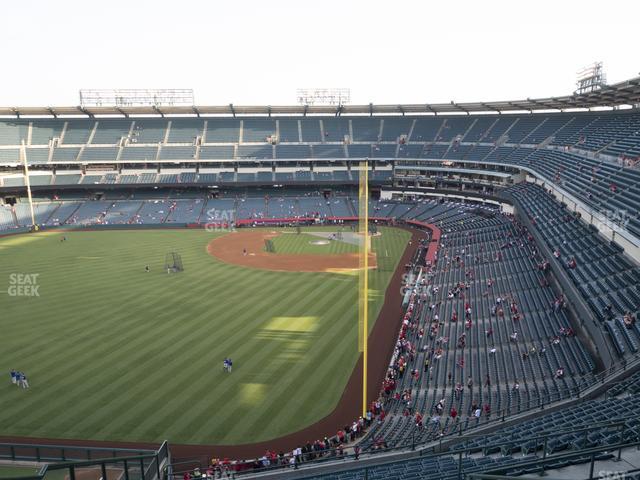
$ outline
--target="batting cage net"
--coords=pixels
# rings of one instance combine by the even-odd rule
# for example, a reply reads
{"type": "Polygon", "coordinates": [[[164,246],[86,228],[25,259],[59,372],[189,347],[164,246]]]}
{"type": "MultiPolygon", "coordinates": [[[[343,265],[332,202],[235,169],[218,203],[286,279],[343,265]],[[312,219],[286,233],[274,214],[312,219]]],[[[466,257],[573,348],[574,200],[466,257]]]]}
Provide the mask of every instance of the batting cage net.
{"type": "Polygon", "coordinates": [[[165,269],[168,273],[175,272],[181,272],[184,270],[182,261],[181,257],[178,253],[174,252],[170,252],[165,255],[165,269]]]}

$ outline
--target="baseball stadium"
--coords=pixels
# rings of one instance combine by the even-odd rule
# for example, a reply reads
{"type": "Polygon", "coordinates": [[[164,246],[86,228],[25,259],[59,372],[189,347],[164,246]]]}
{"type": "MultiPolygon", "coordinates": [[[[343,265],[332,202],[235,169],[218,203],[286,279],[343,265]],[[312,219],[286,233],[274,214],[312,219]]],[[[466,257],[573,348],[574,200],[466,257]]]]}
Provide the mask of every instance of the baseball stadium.
{"type": "Polygon", "coordinates": [[[582,73],[574,93],[544,98],[448,103],[350,104],[342,90],[306,92],[298,105],[200,105],[189,90],[82,90],[78,106],[0,107],[0,361],[5,379],[0,384],[0,479],[67,480],[181,480],[229,478],[360,480],[388,479],[640,478],[640,77],[608,84],[599,62],[582,73]]]}

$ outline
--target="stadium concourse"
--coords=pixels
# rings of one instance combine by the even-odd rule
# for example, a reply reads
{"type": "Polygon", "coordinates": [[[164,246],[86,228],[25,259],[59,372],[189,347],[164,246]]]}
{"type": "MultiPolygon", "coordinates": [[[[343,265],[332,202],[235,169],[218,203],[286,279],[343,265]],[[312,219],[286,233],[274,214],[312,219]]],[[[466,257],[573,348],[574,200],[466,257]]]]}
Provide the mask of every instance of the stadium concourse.
{"type": "Polygon", "coordinates": [[[308,428],[258,445],[172,445],[173,457],[194,461],[184,470],[222,468],[245,472],[294,466],[316,478],[450,478],[477,472],[516,475],[610,459],[617,448],[621,458],[640,442],[637,416],[640,331],[637,320],[640,310],[640,115],[636,107],[623,110],[462,115],[359,115],[263,117],[252,116],[197,118],[25,118],[0,120],[0,233],[26,233],[35,225],[42,229],[206,228],[232,224],[246,229],[261,225],[346,225],[357,220],[359,207],[356,189],[362,159],[369,160],[372,222],[412,228],[412,248],[406,249],[391,283],[404,289],[386,297],[383,311],[371,334],[372,351],[367,413],[358,419],[359,360],[335,412],[308,428]],[[33,200],[33,223],[22,163],[27,161],[33,200]],[[226,459],[223,466],[210,464],[212,458],[226,459]]]}

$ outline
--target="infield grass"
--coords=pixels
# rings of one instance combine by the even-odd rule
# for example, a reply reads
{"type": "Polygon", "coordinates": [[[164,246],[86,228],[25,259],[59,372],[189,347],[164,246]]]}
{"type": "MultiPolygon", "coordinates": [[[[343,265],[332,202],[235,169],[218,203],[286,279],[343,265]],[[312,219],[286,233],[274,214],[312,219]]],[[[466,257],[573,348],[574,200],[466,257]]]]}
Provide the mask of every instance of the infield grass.
{"type": "MultiPolygon", "coordinates": [[[[206,245],[217,235],[201,230],[110,231],[49,232],[0,238],[0,367],[5,380],[0,381],[0,434],[38,437],[157,442],[167,439],[172,443],[237,444],[268,440],[302,429],[329,414],[336,405],[357,360],[357,275],[256,270],[222,263],[207,254],[206,245]],[[36,275],[38,296],[11,296],[9,286],[19,273],[36,275]],[[163,270],[164,255],[170,251],[180,252],[186,271],[172,275],[163,270]],[[10,384],[8,372],[12,368],[26,372],[32,387],[26,391],[10,384]],[[224,374],[221,361],[228,355],[235,361],[232,374],[224,374]]],[[[372,247],[378,254],[378,269],[371,272],[371,327],[383,302],[384,292],[409,238],[408,231],[381,227],[382,236],[373,238],[372,247]]]]}
{"type": "Polygon", "coordinates": [[[352,243],[338,240],[328,240],[325,238],[307,233],[297,234],[293,229],[282,229],[280,235],[272,239],[276,253],[287,254],[310,254],[331,255],[349,253],[358,253],[358,246],[352,243]],[[315,244],[311,242],[324,241],[328,241],[328,244],[315,244]]]}

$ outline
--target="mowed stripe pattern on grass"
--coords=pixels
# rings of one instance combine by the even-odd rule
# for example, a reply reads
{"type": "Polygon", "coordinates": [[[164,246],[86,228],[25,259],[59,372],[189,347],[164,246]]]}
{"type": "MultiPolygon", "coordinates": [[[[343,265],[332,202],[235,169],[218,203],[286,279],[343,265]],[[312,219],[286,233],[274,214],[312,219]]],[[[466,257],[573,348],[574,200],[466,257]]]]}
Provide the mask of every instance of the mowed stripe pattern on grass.
{"type": "MultiPolygon", "coordinates": [[[[205,252],[213,234],[192,230],[157,230],[151,231],[106,231],[28,235],[0,239],[0,281],[8,285],[10,273],[38,273],[39,297],[10,297],[4,288],[0,289],[0,366],[26,371],[33,387],[24,392],[4,381],[0,385],[3,404],[0,414],[3,435],[131,441],[170,441],[176,443],[238,444],[271,439],[298,430],[324,417],[335,407],[357,358],[356,277],[349,275],[275,272],[248,269],[220,263],[205,252]],[[186,272],[170,275],[162,270],[165,252],[176,250],[182,255],[186,272]],[[235,360],[233,374],[222,373],[222,359],[229,355],[235,360]],[[143,271],[146,264],[151,266],[150,274],[143,271]],[[60,243],[63,234],[69,239],[60,243]]],[[[374,248],[387,252],[380,270],[371,274],[373,319],[382,303],[382,294],[410,234],[387,228],[382,237],[374,239],[374,248]]]]}

